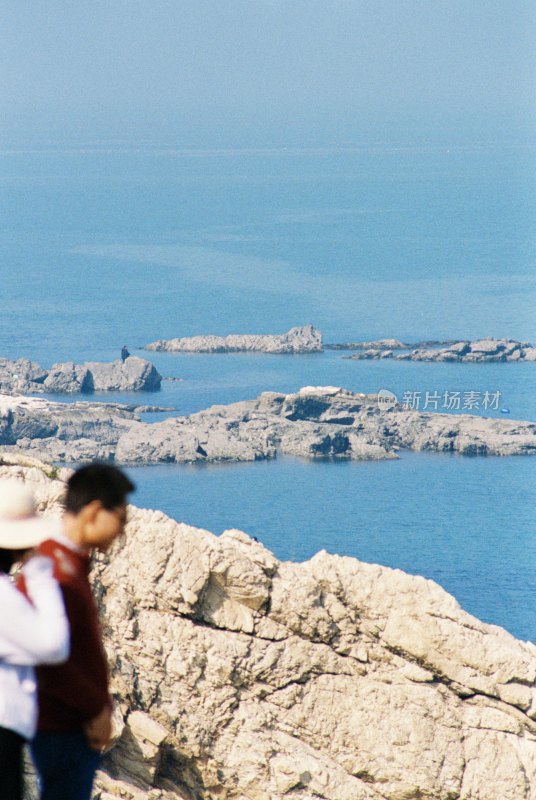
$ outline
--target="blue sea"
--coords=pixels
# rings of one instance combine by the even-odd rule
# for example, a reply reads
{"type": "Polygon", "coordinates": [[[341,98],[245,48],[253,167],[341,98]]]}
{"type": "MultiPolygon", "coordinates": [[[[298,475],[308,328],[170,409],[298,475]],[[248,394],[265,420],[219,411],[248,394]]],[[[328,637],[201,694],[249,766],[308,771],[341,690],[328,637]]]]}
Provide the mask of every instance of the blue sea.
{"type": "MultiPolygon", "coordinates": [[[[280,333],[295,325],[313,323],[330,343],[393,336],[407,341],[450,338],[507,337],[536,342],[536,183],[534,146],[477,143],[457,144],[359,143],[348,147],[191,150],[172,145],[89,142],[83,147],[57,143],[0,149],[0,181],[3,212],[0,222],[0,356],[13,358],[26,356],[48,366],[57,361],[112,360],[126,343],[132,353],[153,339],[209,333],[280,333]]],[[[321,549],[391,566],[435,579],[477,617],[502,626],[519,638],[536,640],[536,565],[534,460],[530,458],[467,458],[451,455],[403,453],[398,461],[381,463],[311,462],[286,458],[264,463],[195,467],[168,465],[132,469],[138,505],[162,509],[175,518],[217,532],[236,526],[256,536],[281,559],[304,560],[321,549]]],[[[350,361],[338,350],[320,354],[301,356],[147,354],[166,378],[161,392],[141,398],[185,414],[216,404],[251,398],[266,390],[292,392],[304,385],[335,385],[368,393],[387,388],[399,395],[454,392],[499,393],[497,408],[474,407],[469,413],[536,420],[536,364],[438,364],[350,361]]],[[[107,394],[94,399],[135,402],[140,396],[107,394]]],[[[156,413],[145,416],[149,422],[165,416],[156,413]]]]}

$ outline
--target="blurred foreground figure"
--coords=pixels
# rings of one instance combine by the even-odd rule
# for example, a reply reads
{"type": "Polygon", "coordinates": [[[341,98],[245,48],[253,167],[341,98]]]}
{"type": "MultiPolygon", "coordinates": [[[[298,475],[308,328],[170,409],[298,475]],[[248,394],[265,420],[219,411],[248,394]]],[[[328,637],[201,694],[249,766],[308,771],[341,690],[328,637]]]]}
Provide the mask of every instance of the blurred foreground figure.
{"type": "Polygon", "coordinates": [[[0,484],[0,762],[0,800],[20,800],[22,796],[22,757],[23,743],[34,736],[37,718],[37,697],[34,664],[63,662],[68,656],[68,626],[60,589],[52,575],[53,565],[49,558],[31,556],[31,549],[50,535],[51,521],[36,516],[33,494],[25,485],[17,481],[3,480],[0,484]],[[26,597],[14,585],[8,575],[13,563],[25,560],[22,572],[26,589],[26,597]]]}
{"type": "Polygon", "coordinates": [[[89,800],[95,773],[111,735],[111,701],[108,690],[108,668],[102,641],[97,610],[88,579],[90,556],[93,548],[105,552],[116,538],[122,534],[126,523],[126,497],[135,487],[121,470],[107,464],[93,463],[76,471],[68,481],[61,532],[40,545],[39,552],[53,559],[55,576],[61,585],[70,629],[71,650],[69,658],[64,665],[38,668],[39,718],[37,735],[32,745],[32,754],[39,775],[42,800],[89,800]]]}

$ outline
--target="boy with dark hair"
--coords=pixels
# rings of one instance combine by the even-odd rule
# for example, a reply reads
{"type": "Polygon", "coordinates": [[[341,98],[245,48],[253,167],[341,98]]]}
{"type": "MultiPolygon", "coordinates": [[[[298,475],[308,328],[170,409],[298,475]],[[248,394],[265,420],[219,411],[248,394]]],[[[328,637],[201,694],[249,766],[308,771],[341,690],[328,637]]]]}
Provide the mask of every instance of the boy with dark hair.
{"type": "Polygon", "coordinates": [[[111,731],[111,702],[108,690],[108,669],[100,631],[97,609],[88,579],[90,554],[93,548],[105,552],[116,538],[122,534],[126,521],[126,497],[135,487],[122,471],[111,465],[95,462],[77,470],[68,481],[61,532],[40,545],[39,554],[48,556],[54,563],[54,574],[62,589],[70,630],[71,651],[69,659],[62,665],[38,668],[39,721],[37,734],[32,745],[32,753],[39,776],[41,789],[41,800],[89,800],[101,753],[109,742],[111,731]]]}

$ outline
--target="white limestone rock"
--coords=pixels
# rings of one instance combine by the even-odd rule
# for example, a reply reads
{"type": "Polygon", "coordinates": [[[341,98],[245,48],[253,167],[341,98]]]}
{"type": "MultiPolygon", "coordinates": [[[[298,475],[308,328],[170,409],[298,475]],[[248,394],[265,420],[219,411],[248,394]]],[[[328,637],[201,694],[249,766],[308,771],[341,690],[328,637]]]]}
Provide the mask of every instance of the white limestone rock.
{"type": "Polygon", "coordinates": [[[523,350],[523,360],[528,361],[536,361],[536,347],[528,346],[530,347],[524,347],[523,350]]]}
{"type": "Polygon", "coordinates": [[[55,364],[48,370],[26,359],[11,361],[0,358],[0,391],[13,394],[36,393],[83,393],[115,391],[156,391],[160,389],[162,377],[149,361],[131,355],[123,362],[119,359],[110,363],[91,362],[81,365],[69,362],[55,364]]]}
{"type": "Polygon", "coordinates": [[[473,353],[481,353],[491,355],[505,349],[505,344],[499,340],[490,338],[471,342],[470,348],[473,353]]]}
{"type": "Polygon", "coordinates": [[[410,348],[411,346],[395,338],[384,338],[379,340],[357,342],[339,343],[326,344],[324,348],[335,350],[357,350],[355,351],[366,350],[372,352],[380,350],[388,351],[393,350],[404,350],[410,348]]]}
{"type": "Polygon", "coordinates": [[[378,340],[374,342],[365,342],[342,345],[326,345],[330,349],[350,349],[358,351],[344,358],[352,360],[377,359],[393,358],[397,360],[477,363],[478,362],[508,362],[531,361],[536,360],[536,349],[526,342],[522,342],[510,339],[500,339],[488,338],[472,341],[424,342],[411,346],[395,340],[378,340]]]}
{"type": "Polygon", "coordinates": [[[90,362],[84,365],[91,375],[92,389],[96,391],[156,391],[160,389],[162,378],[154,366],[148,361],[135,356],[130,356],[123,362],[119,359],[110,363],[104,363],[90,362]]]}
{"type": "Polygon", "coordinates": [[[531,360],[530,353],[533,348],[526,343],[508,339],[494,339],[490,338],[476,341],[461,341],[457,343],[450,343],[445,346],[440,345],[433,348],[425,348],[419,347],[408,353],[400,353],[394,357],[398,360],[431,361],[449,361],[473,363],[486,362],[511,362],[531,360]]]}
{"type": "Polygon", "coordinates": [[[40,367],[40,365],[23,358],[15,360],[9,360],[1,357],[0,362],[0,392],[15,391],[20,391],[24,392],[33,391],[44,391],[42,387],[44,381],[47,375],[47,371],[40,367]]]}
{"type": "Polygon", "coordinates": [[[65,393],[88,392],[92,391],[92,385],[91,376],[87,367],[74,364],[74,362],[67,362],[60,364],[55,364],[48,373],[43,385],[44,391],[52,393],[59,392],[65,393]]]}
{"type": "MultiPolygon", "coordinates": [[[[104,760],[94,798],[189,800],[379,800],[532,800],[536,795],[536,723],[529,712],[536,710],[536,646],[519,641],[497,626],[484,624],[462,610],[456,601],[434,582],[395,570],[321,552],[304,564],[280,562],[259,543],[235,529],[219,537],[168,519],[163,513],[130,508],[127,535],[108,556],[97,558],[92,575],[101,602],[115,695],[124,718],[123,736],[104,760]]],[[[0,465],[0,477],[15,469],[42,493],[49,486],[53,511],[61,483],[48,480],[42,469],[0,465]]]]}
{"type": "Polygon", "coordinates": [[[456,452],[467,455],[536,455],[536,423],[411,410],[395,402],[389,408],[379,407],[377,396],[351,392],[337,387],[305,387],[295,394],[264,393],[254,400],[213,407],[186,417],[169,418],[159,423],[142,423],[132,407],[115,404],[82,403],[68,404],[0,395],[0,446],[55,461],[72,462],[99,457],[125,463],[253,461],[274,458],[279,453],[315,458],[352,459],[394,459],[402,449],[456,452]]]}
{"type": "Polygon", "coordinates": [[[156,351],[200,353],[252,352],[260,352],[278,354],[290,354],[320,352],[323,350],[321,333],[311,325],[295,327],[281,335],[245,335],[238,334],[226,336],[199,336],[171,339],[167,340],[161,339],[146,345],[144,349],[156,351]]]}

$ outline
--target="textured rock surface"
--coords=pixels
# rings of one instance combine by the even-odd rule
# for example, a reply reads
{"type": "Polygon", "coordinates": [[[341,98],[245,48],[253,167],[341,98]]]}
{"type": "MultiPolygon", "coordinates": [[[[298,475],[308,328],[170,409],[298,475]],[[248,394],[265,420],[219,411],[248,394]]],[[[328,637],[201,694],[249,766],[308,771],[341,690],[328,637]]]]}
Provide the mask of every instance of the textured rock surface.
{"type": "Polygon", "coordinates": [[[19,359],[15,361],[0,358],[0,392],[15,393],[90,393],[94,391],[157,391],[160,387],[162,378],[154,366],[147,360],[131,356],[124,361],[118,360],[108,363],[91,362],[81,365],[70,362],[53,365],[50,369],[44,369],[37,364],[26,359],[19,359]]]}
{"type": "MultiPolygon", "coordinates": [[[[533,800],[536,795],[536,646],[518,641],[500,628],[482,623],[462,610],[456,601],[434,582],[395,570],[321,552],[304,564],[280,562],[260,544],[237,530],[218,536],[170,520],[160,512],[131,509],[126,539],[107,557],[99,557],[93,571],[113,677],[118,741],[105,760],[94,799],[171,800],[426,800],[533,800]]],[[[57,514],[62,485],[45,477],[46,468],[0,465],[0,477],[22,475],[36,488],[40,509],[57,514]]]]}
{"type": "Polygon", "coordinates": [[[264,393],[257,399],[224,406],[215,406],[187,417],[173,417],[157,423],[142,423],[132,410],[118,404],[52,403],[40,399],[0,396],[0,444],[50,460],[72,462],[95,457],[112,458],[121,463],[248,461],[273,458],[279,453],[312,458],[327,457],[360,460],[395,458],[399,449],[457,452],[467,455],[501,455],[536,454],[536,424],[466,415],[430,413],[404,409],[401,405],[380,409],[375,395],[354,394],[336,387],[305,387],[295,394],[264,393]]]}
{"type": "Polygon", "coordinates": [[[136,414],[126,406],[110,403],[105,404],[81,402],[69,403],[55,403],[39,398],[0,395],[0,445],[11,447],[25,455],[30,455],[30,451],[46,456],[47,460],[62,461],[72,461],[96,458],[109,459],[114,452],[117,439],[136,419],[136,414]]]}
{"type": "MultiPolygon", "coordinates": [[[[536,348],[528,343],[505,339],[490,339],[474,341],[447,342],[445,346],[420,346],[416,347],[403,344],[394,340],[380,340],[376,342],[366,342],[359,344],[360,350],[347,358],[354,360],[390,358],[397,360],[454,362],[495,362],[536,361],[536,348]],[[393,352],[401,349],[409,349],[409,352],[393,352]]],[[[346,349],[354,349],[358,345],[351,345],[346,349]]],[[[446,343],[436,343],[440,345],[446,343]]]]}
{"type": "Polygon", "coordinates": [[[223,337],[219,336],[198,336],[166,340],[162,339],[146,345],[145,349],[172,352],[210,353],[241,352],[251,351],[278,354],[294,354],[301,353],[322,352],[322,335],[311,325],[296,327],[281,335],[231,335],[223,337]]]}

